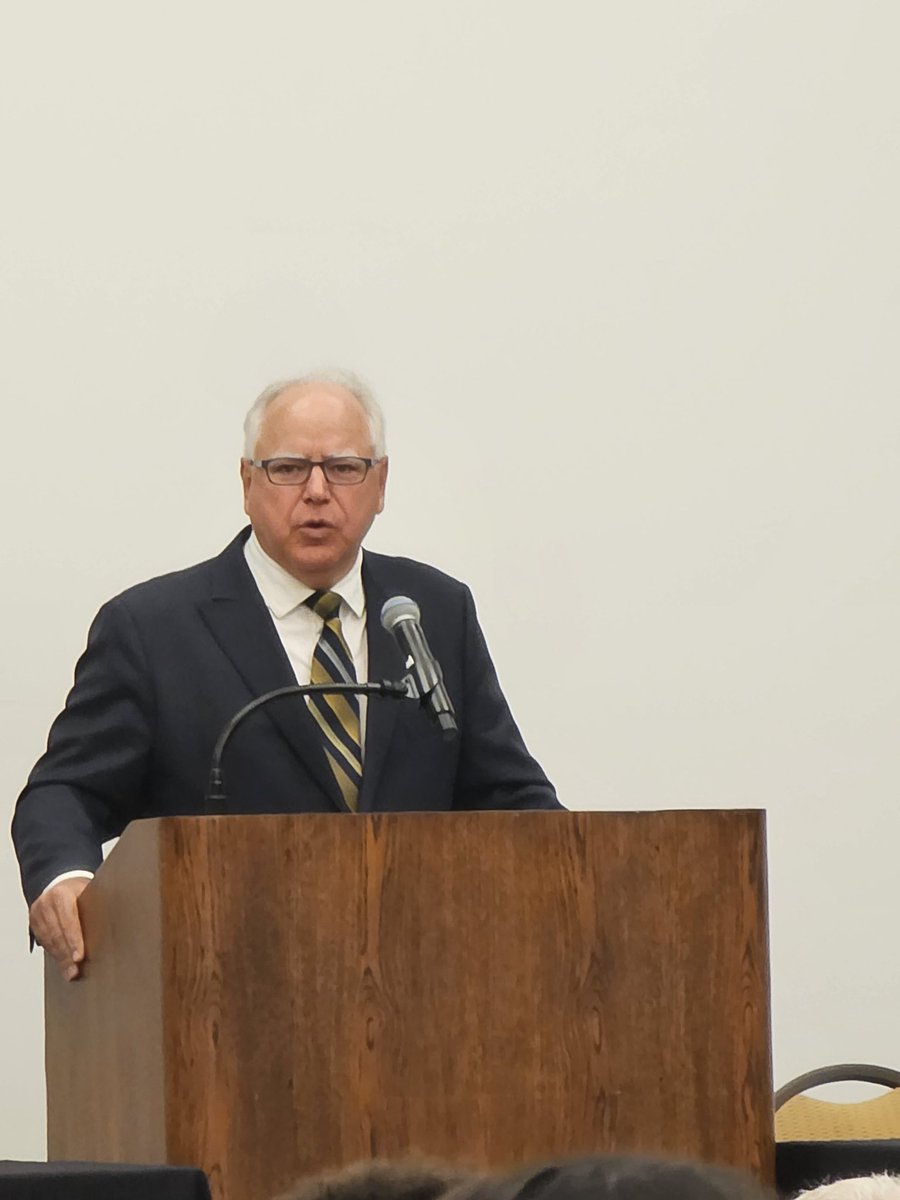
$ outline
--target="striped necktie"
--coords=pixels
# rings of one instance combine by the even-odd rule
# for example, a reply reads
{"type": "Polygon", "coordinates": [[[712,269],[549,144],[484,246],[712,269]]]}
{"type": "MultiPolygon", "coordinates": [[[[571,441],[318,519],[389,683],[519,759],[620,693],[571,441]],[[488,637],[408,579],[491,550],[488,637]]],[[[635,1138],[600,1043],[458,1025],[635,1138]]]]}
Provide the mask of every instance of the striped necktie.
{"type": "MultiPolygon", "coordinates": [[[[353,811],[357,811],[362,772],[359,702],[355,694],[313,694],[308,697],[309,709],[321,731],[325,753],[346,804],[353,811]]],[[[316,684],[357,682],[353,662],[344,639],[338,614],[341,597],[332,591],[316,591],[304,601],[323,621],[323,627],[312,658],[310,682],[316,684]]]]}

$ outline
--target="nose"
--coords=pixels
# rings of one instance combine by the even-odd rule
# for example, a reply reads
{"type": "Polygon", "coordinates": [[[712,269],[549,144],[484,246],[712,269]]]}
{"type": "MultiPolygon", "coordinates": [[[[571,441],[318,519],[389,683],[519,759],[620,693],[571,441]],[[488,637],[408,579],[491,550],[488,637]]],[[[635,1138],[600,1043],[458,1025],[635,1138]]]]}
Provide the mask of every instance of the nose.
{"type": "Polygon", "coordinates": [[[329,498],[330,494],[330,486],[325,477],[323,468],[319,465],[313,465],[310,475],[303,488],[303,495],[304,499],[320,502],[329,498]]]}

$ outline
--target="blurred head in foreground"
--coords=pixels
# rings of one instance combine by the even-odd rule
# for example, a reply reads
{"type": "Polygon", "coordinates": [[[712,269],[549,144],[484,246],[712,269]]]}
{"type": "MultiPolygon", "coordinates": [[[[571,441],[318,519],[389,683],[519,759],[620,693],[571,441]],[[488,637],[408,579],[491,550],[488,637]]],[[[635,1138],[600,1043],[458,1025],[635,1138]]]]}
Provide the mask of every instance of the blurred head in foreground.
{"type": "Polygon", "coordinates": [[[872,1176],[843,1179],[799,1193],[797,1200],[836,1200],[900,1200],[900,1176],[882,1174],[872,1176]]]}
{"type": "Polygon", "coordinates": [[[448,1194],[447,1200],[764,1200],[771,1195],[748,1175],[730,1168],[629,1156],[611,1156],[551,1164],[508,1175],[472,1181],[461,1185],[448,1194]]]}
{"type": "Polygon", "coordinates": [[[729,1168],[628,1156],[610,1156],[540,1165],[507,1173],[481,1174],[433,1160],[367,1161],[302,1179],[275,1200],[767,1200],[772,1196],[748,1175],[729,1168]]]}
{"type": "Polygon", "coordinates": [[[343,1168],[326,1171],[300,1179],[290,1188],[278,1196],[275,1200],[436,1200],[455,1187],[474,1180],[478,1177],[470,1170],[438,1160],[416,1159],[389,1161],[376,1159],[362,1161],[343,1168]]]}

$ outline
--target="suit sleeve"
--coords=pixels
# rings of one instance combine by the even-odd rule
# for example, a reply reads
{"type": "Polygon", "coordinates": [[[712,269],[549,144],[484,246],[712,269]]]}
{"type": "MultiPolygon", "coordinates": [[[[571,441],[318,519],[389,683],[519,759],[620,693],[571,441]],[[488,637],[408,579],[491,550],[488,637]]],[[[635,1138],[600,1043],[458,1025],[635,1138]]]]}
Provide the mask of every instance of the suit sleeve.
{"type": "Polygon", "coordinates": [[[86,649],[76,667],[74,683],[64,709],[51,727],[47,750],[35,766],[18,801],[12,828],[26,899],[29,905],[56,876],[71,869],[95,870],[102,860],[102,842],[119,835],[129,820],[138,815],[154,725],[154,705],[146,659],[134,621],[122,600],[113,600],[101,609],[91,628],[86,649]]]}
{"type": "Polygon", "coordinates": [[[460,730],[461,743],[455,807],[462,809],[561,809],[555,790],[537,762],[529,753],[504,696],[477,617],[471,593],[464,588],[464,691],[460,730]]]}

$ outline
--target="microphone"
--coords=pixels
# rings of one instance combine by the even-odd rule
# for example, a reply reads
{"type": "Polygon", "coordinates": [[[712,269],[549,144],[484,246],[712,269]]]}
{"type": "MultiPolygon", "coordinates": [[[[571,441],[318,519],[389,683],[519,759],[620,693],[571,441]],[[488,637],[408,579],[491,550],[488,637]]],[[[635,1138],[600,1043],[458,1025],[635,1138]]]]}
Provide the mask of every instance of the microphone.
{"type": "Polygon", "coordinates": [[[382,627],[395,638],[411,673],[407,680],[414,685],[418,697],[432,719],[437,723],[446,739],[454,737],[458,731],[453,705],[445,687],[441,668],[430,649],[420,622],[420,609],[413,600],[405,596],[394,596],[385,602],[381,611],[382,627]]]}
{"type": "Polygon", "coordinates": [[[203,816],[210,816],[217,812],[224,813],[226,797],[222,764],[225,749],[234,733],[247,717],[271,702],[286,697],[304,696],[314,694],[334,694],[349,693],[361,695],[385,696],[395,698],[410,698],[410,683],[406,680],[400,682],[382,681],[359,683],[329,683],[285,686],[257,697],[241,708],[226,724],[220,734],[213,751],[207,788],[204,799],[203,816]]]}

